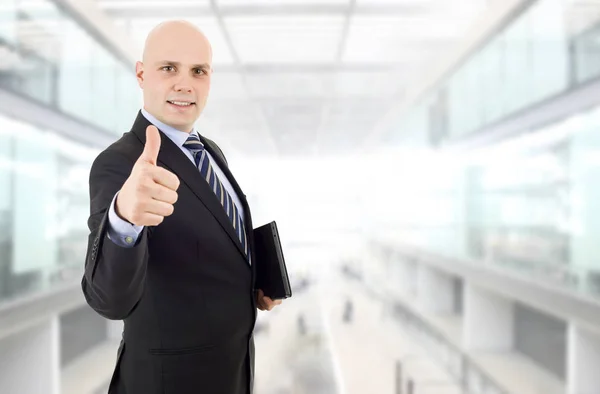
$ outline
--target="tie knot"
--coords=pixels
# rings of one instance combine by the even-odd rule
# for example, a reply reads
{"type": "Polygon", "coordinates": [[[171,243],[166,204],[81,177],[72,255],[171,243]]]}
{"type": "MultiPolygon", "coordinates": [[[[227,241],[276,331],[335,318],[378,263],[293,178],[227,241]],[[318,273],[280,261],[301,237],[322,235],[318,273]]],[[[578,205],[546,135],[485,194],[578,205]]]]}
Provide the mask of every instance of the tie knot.
{"type": "Polygon", "coordinates": [[[194,153],[196,153],[203,150],[204,146],[196,134],[191,133],[190,135],[184,143],[183,146],[185,147],[194,153]]]}

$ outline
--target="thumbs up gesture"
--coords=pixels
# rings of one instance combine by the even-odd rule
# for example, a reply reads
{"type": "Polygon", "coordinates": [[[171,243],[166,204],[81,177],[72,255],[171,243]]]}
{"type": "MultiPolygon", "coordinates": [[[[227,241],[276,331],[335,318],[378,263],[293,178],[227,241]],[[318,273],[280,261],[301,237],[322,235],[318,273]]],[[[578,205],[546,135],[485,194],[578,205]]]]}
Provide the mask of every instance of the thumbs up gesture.
{"type": "Polygon", "coordinates": [[[174,210],[173,204],[177,201],[178,196],[177,192],[180,182],[176,175],[163,168],[156,165],[161,143],[160,135],[157,128],[151,125],[146,130],[146,141],[144,150],[134,165],[131,173],[118,194],[115,207],[117,215],[135,225],[144,226],[155,226],[161,223],[165,217],[171,215],[174,210]]]}

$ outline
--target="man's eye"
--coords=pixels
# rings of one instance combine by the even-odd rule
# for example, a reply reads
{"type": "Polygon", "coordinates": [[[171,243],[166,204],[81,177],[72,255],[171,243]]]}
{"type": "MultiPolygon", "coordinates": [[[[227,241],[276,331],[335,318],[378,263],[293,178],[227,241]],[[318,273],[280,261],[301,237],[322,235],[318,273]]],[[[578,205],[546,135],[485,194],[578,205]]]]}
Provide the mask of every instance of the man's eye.
{"type": "Polygon", "coordinates": [[[165,66],[161,68],[163,69],[161,70],[166,71],[172,71],[174,69],[173,66],[165,66]]]}
{"type": "Polygon", "coordinates": [[[198,68],[193,71],[197,74],[206,74],[206,70],[199,68],[198,68]]]}

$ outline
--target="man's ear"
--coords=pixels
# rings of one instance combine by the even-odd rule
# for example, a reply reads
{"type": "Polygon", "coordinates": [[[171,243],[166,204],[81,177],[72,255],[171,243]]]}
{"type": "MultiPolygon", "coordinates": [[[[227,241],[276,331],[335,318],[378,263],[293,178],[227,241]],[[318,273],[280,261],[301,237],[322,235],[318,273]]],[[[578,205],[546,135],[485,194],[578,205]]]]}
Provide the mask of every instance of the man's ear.
{"type": "Polygon", "coordinates": [[[139,61],[137,61],[136,64],[136,77],[140,88],[143,88],[143,84],[144,80],[143,75],[144,72],[143,67],[143,63],[139,61]]]}

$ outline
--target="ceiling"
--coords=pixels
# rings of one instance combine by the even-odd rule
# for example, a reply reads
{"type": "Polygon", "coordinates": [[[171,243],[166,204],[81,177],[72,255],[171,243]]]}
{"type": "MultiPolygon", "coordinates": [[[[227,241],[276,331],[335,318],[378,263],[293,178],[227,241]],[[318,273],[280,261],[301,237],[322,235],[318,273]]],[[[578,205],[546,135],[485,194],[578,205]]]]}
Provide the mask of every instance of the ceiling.
{"type": "Polygon", "coordinates": [[[147,32],[162,20],[174,18],[188,20],[198,25],[210,39],[214,53],[214,72],[209,103],[199,123],[202,132],[215,138],[225,148],[246,155],[317,155],[353,153],[360,149],[365,137],[396,101],[402,99],[406,87],[420,72],[433,64],[463,38],[475,19],[484,12],[487,0],[314,0],[95,0],[99,8],[129,33],[140,52],[147,32]]]}

